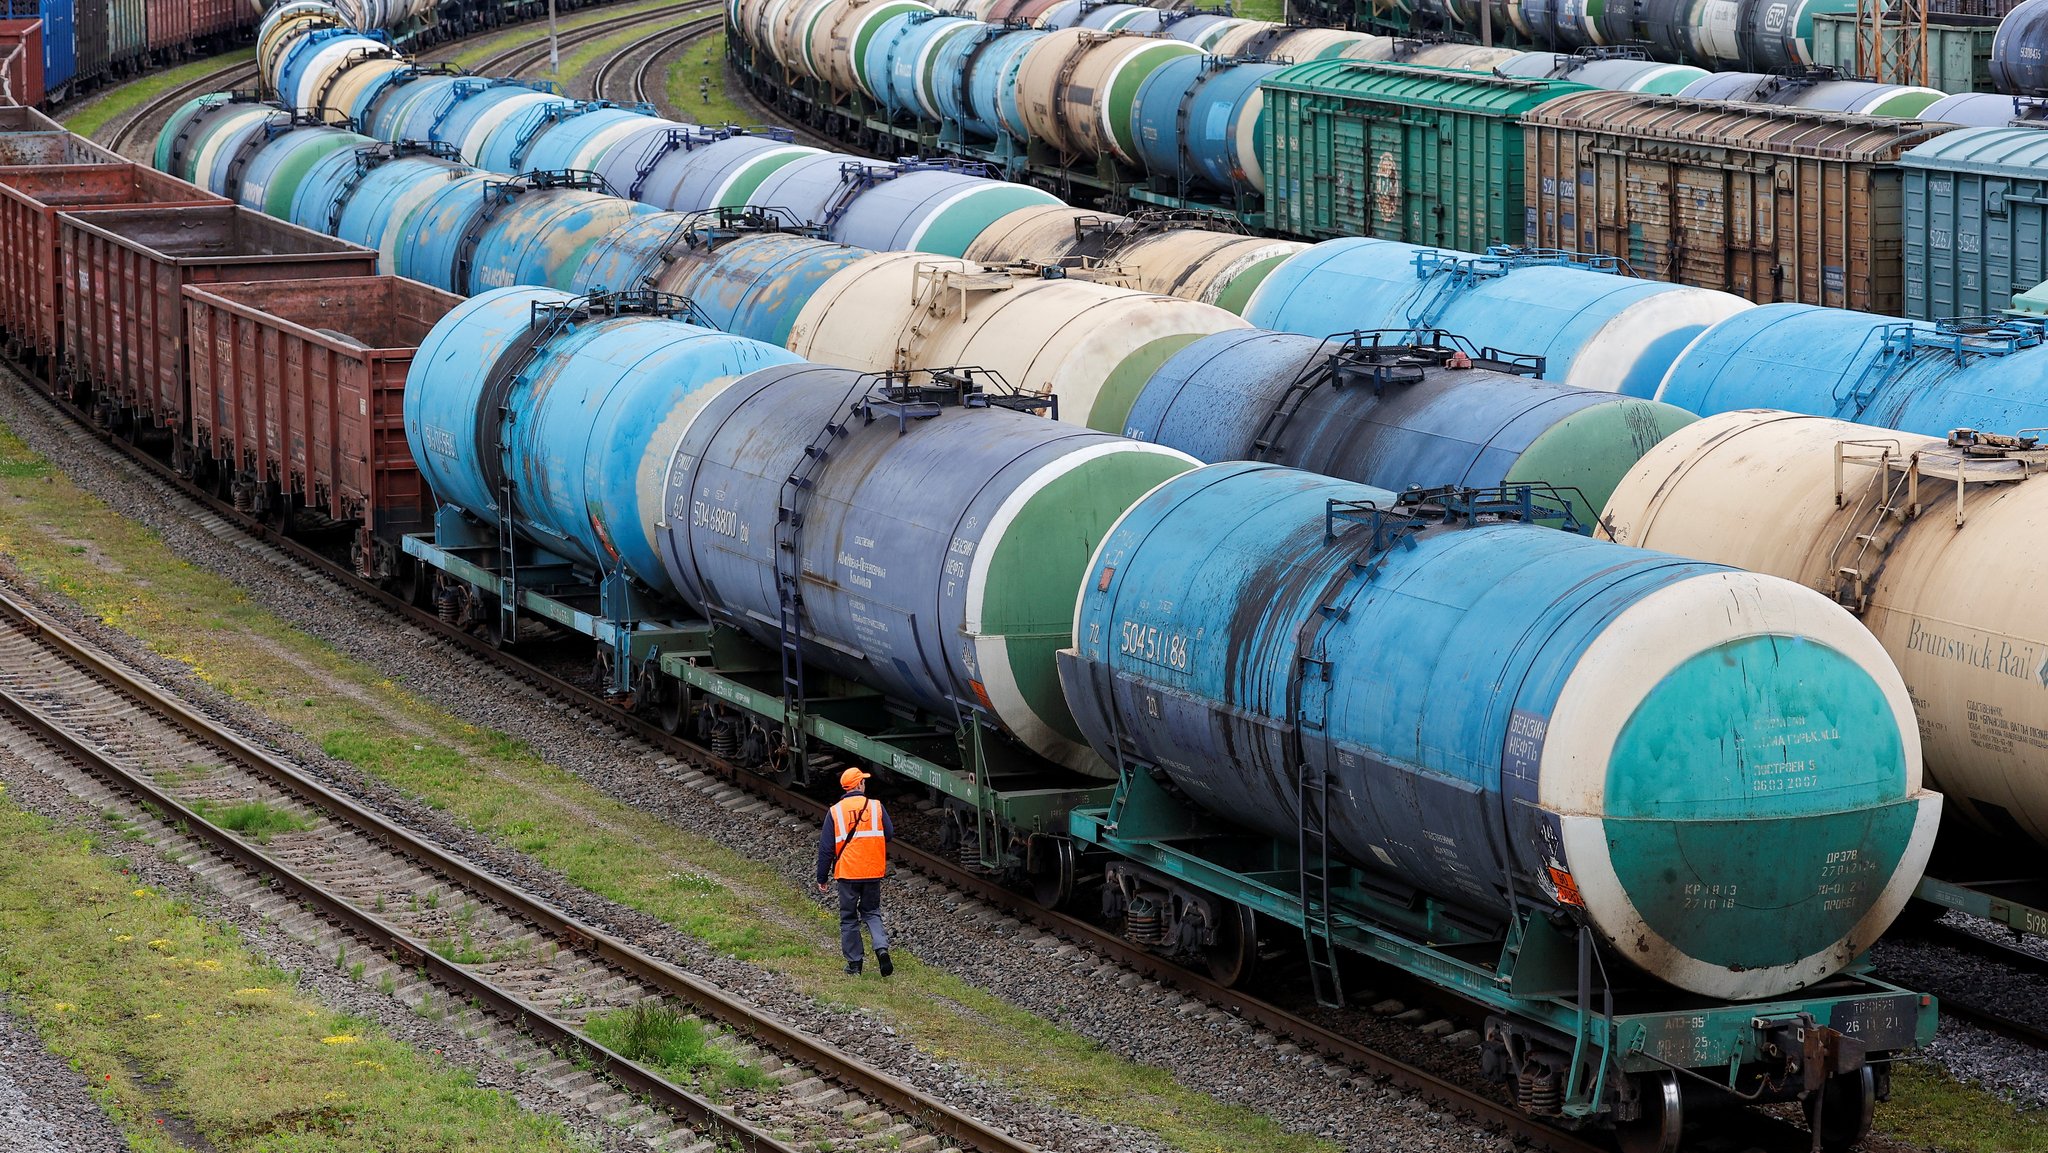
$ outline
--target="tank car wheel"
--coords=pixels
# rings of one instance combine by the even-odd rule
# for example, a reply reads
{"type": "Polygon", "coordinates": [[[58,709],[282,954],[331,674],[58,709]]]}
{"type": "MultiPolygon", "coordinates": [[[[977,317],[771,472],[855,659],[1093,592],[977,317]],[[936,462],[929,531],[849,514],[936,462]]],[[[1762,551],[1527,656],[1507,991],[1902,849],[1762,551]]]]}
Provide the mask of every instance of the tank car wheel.
{"type": "Polygon", "coordinates": [[[436,604],[436,570],[410,557],[402,557],[399,562],[400,568],[398,595],[414,608],[433,609],[436,604]]]}
{"type": "Polygon", "coordinates": [[[494,649],[505,650],[510,648],[517,642],[517,632],[516,625],[508,632],[503,623],[496,597],[487,597],[482,608],[485,616],[482,623],[484,639],[494,649]]]}
{"type": "Polygon", "coordinates": [[[1033,898],[1042,908],[1057,909],[1064,907],[1073,896],[1077,871],[1077,859],[1073,841],[1064,837],[1037,837],[1038,844],[1032,858],[1031,884],[1033,898]]]}
{"type": "Polygon", "coordinates": [[[1205,965],[1212,979],[1227,987],[1236,987],[1250,978],[1255,967],[1257,950],[1256,914],[1247,906],[1231,901],[1225,906],[1216,929],[1216,941],[1202,950],[1205,965]]]}
{"type": "Polygon", "coordinates": [[[1677,1072],[1644,1075],[1638,1078],[1638,1088],[1641,1100],[1641,1113],[1635,1121],[1617,1123],[1615,1129],[1617,1144],[1623,1153],[1679,1153],[1683,1127],[1683,1109],[1681,1089],[1677,1072]]]}
{"type": "Polygon", "coordinates": [[[656,688],[654,698],[657,723],[662,730],[672,736],[680,736],[690,729],[698,711],[698,704],[689,684],[664,676],[655,676],[656,688]]]}
{"type": "Polygon", "coordinates": [[[1803,1104],[1808,1123],[1818,1131],[1820,1147],[1830,1153],[1840,1153],[1852,1148],[1868,1135],[1873,1125],[1876,1100],[1876,1082],[1873,1068],[1867,1065],[1857,1071],[1831,1076],[1818,1092],[1808,1096],[1803,1104]]]}

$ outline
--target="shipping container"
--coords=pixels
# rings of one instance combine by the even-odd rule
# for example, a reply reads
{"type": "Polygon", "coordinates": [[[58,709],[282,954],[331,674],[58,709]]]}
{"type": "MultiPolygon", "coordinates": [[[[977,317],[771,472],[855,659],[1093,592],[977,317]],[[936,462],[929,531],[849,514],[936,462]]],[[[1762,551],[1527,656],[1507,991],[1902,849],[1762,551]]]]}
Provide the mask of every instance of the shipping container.
{"type": "Polygon", "coordinates": [[[2048,141],[2048,134],[2035,127],[1964,128],[1919,145],[1904,155],[1904,316],[1925,319],[1994,314],[2012,306],[2012,298],[2048,280],[2048,141]]]}
{"type": "Polygon", "coordinates": [[[104,4],[107,12],[108,41],[107,48],[109,68],[131,73],[140,67],[148,51],[148,17],[147,0],[95,0],[104,4]]]}
{"type": "Polygon", "coordinates": [[[193,0],[145,0],[146,49],[164,60],[181,56],[193,37],[192,25],[195,6],[193,0]]]}
{"type": "Polygon", "coordinates": [[[1812,42],[1815,64],[1834,68],[1842,74],[1896,84],[1924,85],[1952,94],[1995,91],[1990,70],[1991,48],[2001,20],[1997,17],[1930,15],[1926,30],[1924,75],[1916,68],[1909,75],[1905,60],[1906,32],[1894,21],[1884,28],[1883,67],[1877,67],[1877,61],[1858,58],[1859,16],[1854,12],[1816,14],[1812,42]]]}
{"type": "Polygon", "coordinates": [[[200,40],[219,37],[255,24],[255,14],[251,5],[240,0],[188,0],[191,12],[191,31],[194,38],[200,40]]]}
{"type": "MultiPolygon", "coordinates": [[[[0,16],[11,22],[40,21],[41,27],[36,33],[36,67],[40,74],[40,87],[48,99],[59,100],[68,95],[68,87],[77,72],[73,0],[0,0],[0,16]]],[[[42,102],[17,98],[16,104],[27,106],[42,102]]]]}
{"type": "Polygon", "coordinates": [[[1593,92],[1560,99],[1523,117],[1529,169],[1526,184],[1527,240],[1532,246],[1603,254],[1622,259],[1639,276],[1731,292],[1759,303],[1791,301],[1896,314],[1903,304],[1900,154],[1948,129],[1918,121],[1727,104],[1624,93],[1593,92]]]}
{"type": "Polygon", "coordinates": [[[198,462],[206,462],[245,491],[255,509],[281,514],[296,508],[311,509],[338,523],[358,526],[352,554],[358,573],[386,579],[395,573],[399,537],[430,522],[433,503],[405,441],[403,410],[406,379],[414,354],[434,324],[460,303],[460,297],[390,275],[324,279],[188,284],[185,289],[191,389],[191,441],[198,462]]]}
{"type": "Polygon", "coordinates": [[[1636,464],[1615,492],[1602,525],[1615,540],[1769,573],[1834,594],[1860,616],[1897,664],[1917,709],[1928,776],[1952,807],[2025,853],[2025,840],[2048,847],[2048,743],[2038,738],[2048,631],[2048,486],[2034,453],[1974,437],[1919,436],[1825,418],[1754,410],[1712,415],[1673,435],[1636,464]],[[1914,483],[1931,499],[1906,505],[1896,494],[1914,483]]]}
{"type": "Polygon", "coordinates": [[[188,283],[373,275],[378,254],[237,206],[218,206],[111,210],[58,216],[66,277],[62,319],[65,364],[75,386],[95,389],[102,407],[131,415],[141,426],[171,429],[178,445],[186,417],[186,360],[183,288],[188,283]]]}
{"type": "Polygon", "coordinates": [[[1296,66],[1267,79],[1264,155],[1267,226],[1303,237],[1369,236],[1469,249],[1523,240],[1522,198],[1524,137],[1518,122],[1524,114],[1562,97],[1591,90],[1566,81],[1509,79],[1393,64],[1321,61],[1296,66]]]}
{"type": "Polygon", "coordinates": [[[80,85],[90,85],[106,76],[109,70],[110,20],[109,8],[112,0],[72,0],[75,50],[75,77],[80,85]]]}
{"type": "Polygon", "coordinates": [[[43,22],[39,19],[0,19],[0,80],[4,80],[4,91],[0,91],[0,104],[30,106],[41,104],[45,98],[45,52],[43,44],[43,22]]]}
{"type": "Polygon", "coordinates": [[[221,198],[140,164],[116,164],[0,169],[0,261],[12,274],[0,280],[0,320],[17,344],[33,357],[51,357],[62,347],[60,326],[62,270],[57,214],[136,206],[178,206],[227,203],[221,198]]]}

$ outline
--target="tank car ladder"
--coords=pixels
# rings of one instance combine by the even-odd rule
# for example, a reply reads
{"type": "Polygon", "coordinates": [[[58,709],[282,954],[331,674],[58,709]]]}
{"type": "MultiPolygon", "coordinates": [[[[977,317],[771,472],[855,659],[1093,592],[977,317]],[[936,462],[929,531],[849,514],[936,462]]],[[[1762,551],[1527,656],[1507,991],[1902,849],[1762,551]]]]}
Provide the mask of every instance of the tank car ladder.
{"type": "Polygon", "coordinates": [[[1860,422],[1869,408],[1922,357],[1947,356],[1959,367],[1981,357],[2005,356],[2039,346],[2048,338],[2048,325],[2039,318],[2014,316],[1971,316],[1947,318],[1932,323],[1897,321],[1874,325],[1864,338],[1833,390],[1837,418],[1860,422]]]}
{"type": "MultiPolygon", "coordinates": [[[[808,783],[809,768],[804,717],[807,694],[802,638],[805,613],[802,587],[804,518],[819,475],[829,462],[836,442],[849,436],[848,409],[843,406],[834,413],[846,413],[828,421],[805,447],[796,467],[780,487],[775,532],[775,558],[774,573],[778,606],[778,644],[783,712],[783,754],[787,769],[796,775],[798,783],[808,783]]],[[[848,402],[866,380],[861,377],[848,392],[848,402]]]]}
{"type": "MultiPolygon", "coordinates": [[[[995,372],[974,365],[926,370],[898,369],[856,377],[841,406],[808,445],[780,489],[774,544],[783,720],[783,756],[799,783],[806,781],[812,768],[830,758],[810,756],[806,723],[807,688],[804,653],[803,528],[811,499],[839,444],[866,426],[893,420],[899,437],[953,405],[965,409],[1000,408],[1057,417],[1057,399],[1017,392],[995,372]],[[913,383],[917,377],[927,378],[928,384],[913,383]]],[[[1001,851],[990,850],[998,824],[992,792],[987,786],[980,703],[969,698],[948,673],[948,695],[954,709],[961,762],[975,784],[977,849],[982,865],[999,866],[1001,851]]]]}
{"type": "Polygon", "coordinates": [[[600,292],[559,302],[536,302],[531,305],[527,330],[491,369],[479,394],[478,411],[495,415],[490,450],[478,454],[496,504],[497,604],[494,626],[502,643],[511,643],[517,636],[519,588],[518,539],[514,527],[518,485],[507,460],[506,428],[516,417],[511,405],[511,393],[556,339],[582,321],[596,317],[635,313],[674,316],[708,328],[715,328],[689,298],[651,291],[600,292]]]}
{"type": "Polygon", "coordinates": [[[1302,910],[1302,929],[1316,1001],[1328,1007],[1341,1007],[1344,1000],[1333,922],[1329,812],[1330,774],[1328,755],[1311,756],[1309,743],[1312,732],[1320,739],[1326,725],[1332,666],[1326,650],[1329,626],[1348,617],[1347,593],[1376,577],[1393,547],[1414,547],[1413,536],[1426,522],[1369,503],[1333,500],[1326,502],[1324,543],[1337,543],[1340,521],[1362,525],[1371,534],[1363,550],[1335,575],[1298,631],[1294,674],[1288,682],[1289,714],[1293,722],[1285,746],[1294,769],[1298,811],[1297,878],[1302,910]]]}
{"type": "Polygon", "coordinates": [[[1918,456],[1901,460],[1902,446],[1895,440],[1839,441],[1835,447],[1836,508],[1851,507],[1844,473],[1850,464],[1875,468],[1874,495],[1867,506],[1859,494],[1831,550],[1829,560],[1833,599],[1859,616],[1867,610],[1873,588],[1898,537],[1903,534],[1907,522],[1917,514],[1918,456]],[[1875,454],[1851,452],[1855,449],[1875,449],[1875,454]]]}
{"type": "Polygon", "coordinates": [[[2048,449],[2040,448],[2040,430],[2028,429],[2014,435],[1989,434],[1970,429],[1952,430],[1944,447],[1904,455],[1901,443],[1893,440],[1846,440],[1835,444],[1835,506],[1851,510],[1828,556],[1834,599],[1860,617],[1868,610],[1875,585],[1895,544],[1925,509],[1921,487],[1928,481],[1954,483],[1954,522],[1959,528],[1965,521],[1965,496],[1969,486],[2016,483],[2032,478],[2048,461],[2048,449]],[[1861,494],[1851,498],[1846,473],[1850,466],[1870,467],[1878,474],[1871,484],[1878,492],[1867,507],[1861,494]]]}

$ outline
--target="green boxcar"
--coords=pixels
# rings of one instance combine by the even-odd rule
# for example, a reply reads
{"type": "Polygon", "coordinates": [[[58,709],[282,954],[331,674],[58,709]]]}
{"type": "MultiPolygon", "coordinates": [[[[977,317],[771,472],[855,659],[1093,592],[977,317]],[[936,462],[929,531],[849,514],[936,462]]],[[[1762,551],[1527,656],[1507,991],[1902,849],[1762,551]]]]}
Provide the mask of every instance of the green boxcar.
{"type": "Polygon", "coordinates": [[[1551,100],[1592,89],[1567,81],[1506,79],[1480,73],[1393,64],[1324,59],[1277,72],[1266,81],[1264,157],[1269,228],[1300,236],[1368,236],[1469,250],[1523,240],[1523,139],[1519,116],[1551,100]]]}
{"type": "Polygon", "coordinates": [[[1883,67],[1873,61],[1866,65],[1859,64],[1857,13],[1816,14],[1813,19],[1813,50],[1816,64],[1835,68],[1847,77],[1883,72],[1867,77],[1890,83],[1920,84],[1953,94],[1997,91],[1990,78],[1988,64],[1999,18],[1956,15],[1931,16],[1927,29],[1925,79],[1915,70],[1908,76],[1902,58],[1901,29],[1895,25],[1885,30],[1883,67]]]}

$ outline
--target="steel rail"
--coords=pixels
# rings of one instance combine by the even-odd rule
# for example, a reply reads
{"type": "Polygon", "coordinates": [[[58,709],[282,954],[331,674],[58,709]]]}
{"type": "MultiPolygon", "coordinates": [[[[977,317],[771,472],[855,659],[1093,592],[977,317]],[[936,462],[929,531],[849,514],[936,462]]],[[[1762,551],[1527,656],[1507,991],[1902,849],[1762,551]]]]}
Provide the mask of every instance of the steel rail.
{"type": "MultiPolygon", "coordinates": [[[[1004,1133],[736,998],[446,851],[321,784],[186,706],[106,657],[18,598],[0,589],[0,616],[197,740],[220,748],[281,790],[392,851],[407,856],[547,933],[743,1031],[767,1047],[913,1118],[917,1124],[987,1153],[1038,1153],[1037,1147],[1004,1133]]],[[[794,1149],[635,1062],[622,1057],[487,979],[441,957],[428,944],[378,920],[243,839],[217,827],[139,773],[134,773],[0,685],[0,706],[103,778],[157,806],[172,823],[181,822],[216,852],[249,870],[281,879],[328,917],[392,951],[406,965],[424,968],[437,979],[455,986],[549,1042],[578,1050],[630,1091],[644,1094],[692,1122],[728,1132],[748,1151],[796,1153],[794,1149]]]]}
{"type": "Polygon", "coordinates": [[[169,112],[193,97],[231,89],[244,82],[255,79],[255,69],[251,63],[238,63],[211,72],[149,99],[127,114],[101,127],[96,135],[104,137],[103,146],[126,156],[125,150],[144,125],[154,123],[159,130],[169,112]]]}
{"type": "MultiPolygon", "coordinates": [[[[612,17],[558,33],[555,44],[560,48],[576,47],[620,31],[673,18],[678,15],[718,7],[719,0],[684,0],[661,8],[612,17]]],[[[472,73],[486,77],[515,77],[520,73],[539,66],[546,58],[549,38],[543,32],[538,38],[526,40],[490,55],[467,69],[472,73]]]]}
{"type": "Polygon", "coordinates": [[[605,60],[591,73],[590,100],[614,100],[607,94],[617,70],[629,60],[640,58],[630,75],[629,99],[615,102],[655,105],[648,88],[649,75],[667,55],[711,33],[723,24],[723,15],[715,15],[690,22],[668,33],[638,44],[629,45],[605,60]]]}
{"type": "MultiPolygon", "coordinates": [[[[2039,979],[2048,979],[2048,959],[1948,924],[1934,923],[1912,931],[1930,943],[1942,945],[1985,959],[2039,979]]],[[[2048,1026],[2013,1019],[1996,1011],[1946,992],[1940,996],[1941,1007],[1948,1014],[2009,1038],[2048,1051],[2048,1026]]]]}

